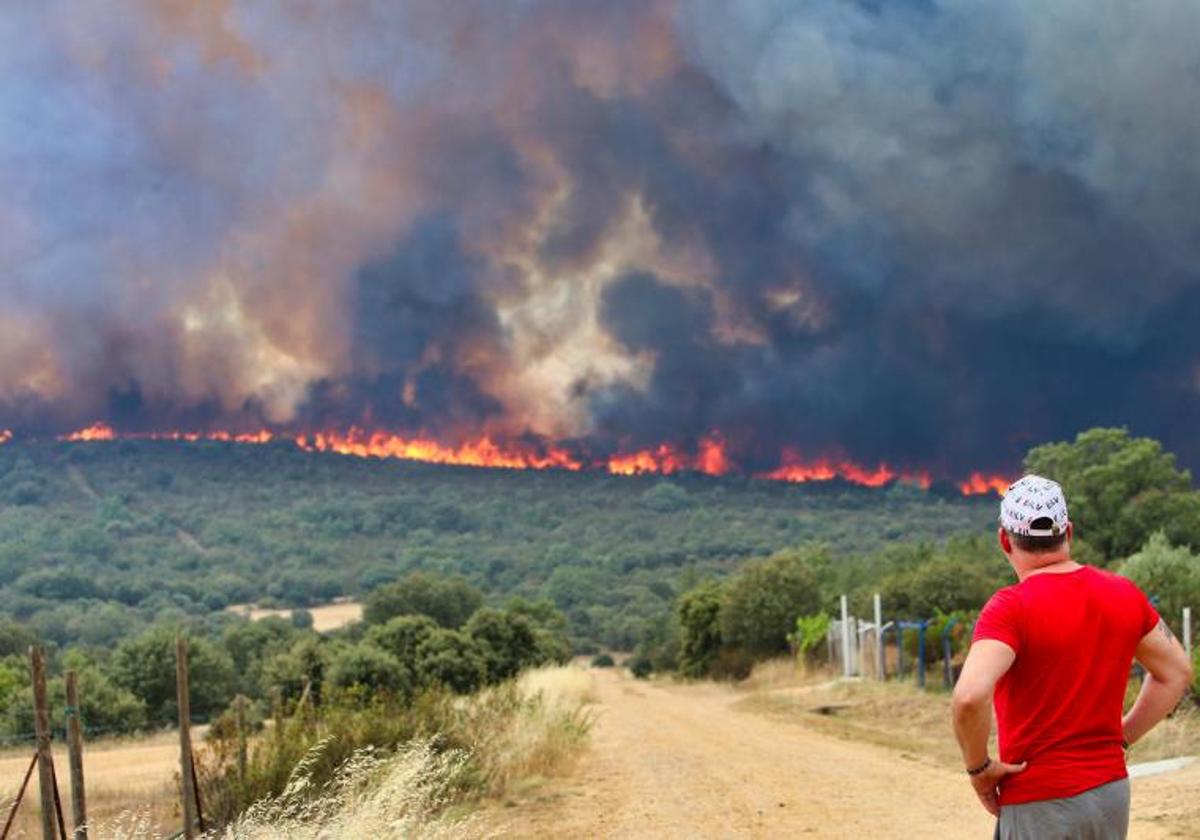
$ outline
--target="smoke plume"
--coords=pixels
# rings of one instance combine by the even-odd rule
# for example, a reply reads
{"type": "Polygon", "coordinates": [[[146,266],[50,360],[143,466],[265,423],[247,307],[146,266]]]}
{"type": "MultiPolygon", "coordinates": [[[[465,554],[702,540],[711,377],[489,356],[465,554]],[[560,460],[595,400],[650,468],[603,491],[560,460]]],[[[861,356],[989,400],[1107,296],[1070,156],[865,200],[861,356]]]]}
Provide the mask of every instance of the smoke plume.
{"type": "Polygon", "coordinates": [[[1184,0],[1139,4],[1060,3],[911,0],[699,0],[346,2],[130,0],[118,9],[101,0],[17,0],[0,10],[0,429],[53,435],[100,419],[124,429],[395,429],[454,443],[473,436],[549,440],[602,453],[671,443],[692,450],[717,437],[742,469],[770,470],[787,451],[959,477],[974,469],[1012,470],[1025,446],[1105,423],[1160,437],[1189,463],[1200,466],[1200,216],[1200,112],[1192,102],[1200,73],[1200,7],[1184,0]]]}

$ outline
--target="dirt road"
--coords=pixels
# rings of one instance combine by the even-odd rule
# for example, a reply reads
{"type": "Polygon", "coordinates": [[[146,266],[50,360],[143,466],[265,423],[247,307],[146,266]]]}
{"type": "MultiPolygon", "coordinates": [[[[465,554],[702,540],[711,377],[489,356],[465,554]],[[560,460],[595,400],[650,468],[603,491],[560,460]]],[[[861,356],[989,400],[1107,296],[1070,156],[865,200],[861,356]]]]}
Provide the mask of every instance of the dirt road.
{"type": "MultiPolygon", "coordinates": [[[[571,778],[551,784],[538,798],[509,808],[504,816],[512,836],[528,837],[841,837],[991,837],[993,821],[979,806],[960,773],[927,759],[883,747],[841,739],[811,730],[799,722],[786,721],[738,708],[744,695],[717,685],[663,686],[637,682],[616,671],[593,671],[599,716],[588,752],[571,778]]],[[[1160,824],[1136,821],[1132,837],[1151,838],[1173,836],[1160,824]]],[[[1155,778],[1135,782],[1135,799],[1157,783],[1155,778]]],[[[1196,777],[1171,781],[1181,794],[1196,783],[1196,777]]],[[[1156,792],[1172,800],[1170,788],[1156,792]]]]}

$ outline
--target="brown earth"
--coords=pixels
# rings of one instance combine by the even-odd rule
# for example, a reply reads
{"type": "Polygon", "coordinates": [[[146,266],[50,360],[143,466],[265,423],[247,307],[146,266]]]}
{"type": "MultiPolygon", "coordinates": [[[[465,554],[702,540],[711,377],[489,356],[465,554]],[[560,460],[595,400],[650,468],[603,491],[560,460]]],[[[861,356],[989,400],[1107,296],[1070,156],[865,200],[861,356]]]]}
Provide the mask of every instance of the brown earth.
{"type": "MultiPolygon", "coordinates": [[[[942,757],[839,737],[806,724],[801,715],[785,719],[756,708],[745,692],[714,684],[681,685],[638,682],[619,671],[593,671],[597,718],[590,746],[571,778],[550,782],[495,817],[513,837],[853,837],[858,836],[991,837],[994,820],[982,810],[964,777],[942,757]]],[[[1193,793],[1200,779],[1200,765],[1185,771],[1135,781],[1132,838],[1195,836],[1200,817],[1193,793]]]]}

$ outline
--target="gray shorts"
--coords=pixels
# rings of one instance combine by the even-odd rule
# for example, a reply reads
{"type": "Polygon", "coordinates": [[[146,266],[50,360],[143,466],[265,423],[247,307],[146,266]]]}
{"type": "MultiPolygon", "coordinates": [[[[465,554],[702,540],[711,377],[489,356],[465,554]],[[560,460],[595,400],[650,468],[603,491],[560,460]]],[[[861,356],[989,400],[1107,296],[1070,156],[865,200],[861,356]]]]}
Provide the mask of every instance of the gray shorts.
{"type": "Polygon", "coordinates": [[[1130,786],[1127,778],[1102,785],[1072,797],[1032,802],[1002,807],[995,834],[996,840],[1125,840],[1128,830],[1130,806],[1130,786]]]}

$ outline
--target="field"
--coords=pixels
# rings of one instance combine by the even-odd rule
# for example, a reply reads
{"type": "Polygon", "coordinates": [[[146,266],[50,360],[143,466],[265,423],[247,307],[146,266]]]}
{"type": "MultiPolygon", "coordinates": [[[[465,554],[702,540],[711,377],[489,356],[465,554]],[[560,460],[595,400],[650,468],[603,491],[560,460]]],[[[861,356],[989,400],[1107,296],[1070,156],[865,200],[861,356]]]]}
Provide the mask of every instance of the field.
{"type": "MultiPolygon", "coordinates": [[[[310,607],[305,610],[313,617],[312,629],[319,633],[323,633],[339,629],[362,619],[363,607],[360,602],[349,600],[341,600],[334,603],[310,607]]],[[[245,617],[252,621],[256,621],[269,617],[277,617],[291,620],[295,609],[281,609],[261,608],[251,604],[230,605],[227,609],[231,613],[245,617]]]]}
{"type": "MultiPolygon", "coordinates": [[[[103,824],[134,811],[143,813],[151,826],[169,833],[178,823],[178,799],[179,741],[177,733],[165,732],[144,737],[103,740],[85,745],[84,766],[90,820],[103,824]]],[[[5,815],[27,769],[32,752],[32,746],[22,749],[6,749],[0,756],[0,793],[3,797],[1,807],[5,815]]],[[[36,769],[15,822],[18,837],[21,831],[31,837],[40,833],[40,812],[36,769]]],[[[66,819],[70,825],[69,774],[65,747],[55,744],[54,758],[66,819]]],[[[193,732],[198,745],[203,735],[203,728],[193,732]]]]}

